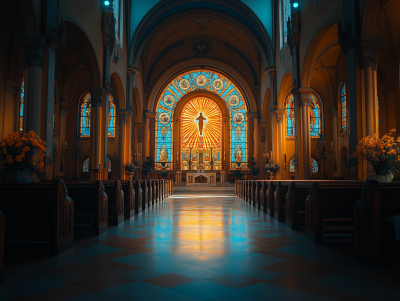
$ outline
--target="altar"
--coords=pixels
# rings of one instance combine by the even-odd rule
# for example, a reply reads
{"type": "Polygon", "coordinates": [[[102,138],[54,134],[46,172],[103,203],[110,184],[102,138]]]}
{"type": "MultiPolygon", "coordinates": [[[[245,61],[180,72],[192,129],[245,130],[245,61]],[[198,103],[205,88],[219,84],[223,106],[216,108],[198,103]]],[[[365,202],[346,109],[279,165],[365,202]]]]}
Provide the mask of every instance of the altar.
{"type": "Polygon", "coordinates": [[[196,172],[195,171],[191,172],[187,172],[186,175],[187,179],[186,186],[216,186],[216,173],[214,172],[205,172],[202,170],[200,170],[196,172]]]}

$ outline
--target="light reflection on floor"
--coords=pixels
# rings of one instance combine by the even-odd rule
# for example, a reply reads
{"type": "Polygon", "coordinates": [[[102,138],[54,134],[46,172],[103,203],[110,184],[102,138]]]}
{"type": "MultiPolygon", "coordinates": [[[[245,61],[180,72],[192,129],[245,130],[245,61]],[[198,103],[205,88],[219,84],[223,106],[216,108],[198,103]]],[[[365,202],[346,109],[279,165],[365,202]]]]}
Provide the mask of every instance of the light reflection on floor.
{"type": "Polygon", "coordinates": [[[304,237],[264,214],[234,196],[232,188],[215,189],[178,188],[172,197],[112,229],[105,234],[22,275],[0,289],[0,300],[9,300],[17,297],[27,300],[158,300],[162,301],[199,300],[232,301],[241,300],[394,300],[400,294],[399,289],[374,276],[366,270],[350,263],[319,246],[307,241],[304,237]]]}

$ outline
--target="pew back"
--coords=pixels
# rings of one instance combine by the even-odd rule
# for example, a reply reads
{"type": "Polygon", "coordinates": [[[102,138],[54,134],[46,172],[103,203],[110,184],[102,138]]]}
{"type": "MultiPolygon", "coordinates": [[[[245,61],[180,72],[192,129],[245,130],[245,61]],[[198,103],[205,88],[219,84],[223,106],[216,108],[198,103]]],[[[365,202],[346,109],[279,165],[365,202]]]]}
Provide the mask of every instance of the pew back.
{"type": "Polygon", "coordinates": [[[136,196],[133,181],[129,180],[123,180],[119,182],[121,182],[121,186],[124,193],[124,212],[125,218],[130,218],[134,216],[135,214],[135,200],[136,196]]]}
{"type": "Polygon", "coordinates": [[[119,180],[113,181],[113,180],[102,181],[105,188],[106,193],[108,196],[109,220],[109,225],[118,225],[124,221],[124,193],[122,189],[121,183],[119,180]]]}

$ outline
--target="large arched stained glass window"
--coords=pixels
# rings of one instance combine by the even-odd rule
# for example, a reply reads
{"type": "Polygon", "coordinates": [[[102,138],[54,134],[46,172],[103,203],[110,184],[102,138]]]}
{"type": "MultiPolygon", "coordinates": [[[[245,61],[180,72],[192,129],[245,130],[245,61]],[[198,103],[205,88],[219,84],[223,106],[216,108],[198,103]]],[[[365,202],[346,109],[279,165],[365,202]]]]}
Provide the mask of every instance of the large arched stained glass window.
{"type": "Polygon", "coordinates": [[[318,99],[314,94],[310,94],[310,133],[312,138],[319,138],[321,133],[321,107],[320,103],[318,99]]]}
{"type": "Polygon", "coordinates": [[[112,164],[110,159],[107,159],[108,164],[107,167],[108,173],[111,173],[112,171],[112,164]]]}
{"type": "Polygon", "coordinates": [[[113,96],[110,94],[108,95],[109,99],[109,107],[108,126],[108,137],[115,137],[116,119],[116,111],[115,102],[113,96]]]}
{"type": "Polygon", "coordinates": [[[21,86],[21,90],[19,106],[19,130],[22,131],[23,131],[24,113],[24,95],[25,97],[24,85],[25,81],[24,78],[23,78],[21,86]]]}
{"type": "Polygon", "coordinates": [[[81,104],[80,111],[80,136],[83,137],[90,137],[91,114],[91,94],[87,93],[84,97],[81,104]]]}
{"type": "Polygon", "coordinates": [[[295,156],[293,155],[290,160],[289,163],[289,171],[290,173],[294,173],[295,171],[295,156]]]}
{"type": "Polygon", "coordinates": [[[295,117],[294,100],[294,96],[292,95],[290,95],[287,100],[285,106],[285,110],[286,110],[285,114],[286,120],[286,137],[289,138],[293,138],[295,135],[295,117]]]}
{"type": "MultiPolygon", "coordinates": [[[[248,169],[247,162],[247,108],[241,91],[229,78],[217,72],[206,70],[193,70],[181,74],[173,79],[162,92],[156,108],[157,115],[156,120],[155,151],[155,168],[160,171],[164,165],[168,169],[173,169],[174,158],[173,153],[174,148],[173,143],[174,131],[172,122],[175,108],[183,96],[190,92],[205,90],[216,94],[223,100],[229,112],[230,122],[230,134],[228,138],[230,143],[230,149],[226,152],[230,157],[230,169],[248,169]]],[[[223,143],[214,143],[218,134],[215,133],[208,138],[207,131],[217,128],[215,125],[221,121],[221,116],[217,114],[218,105],[211,98],[203,97],[198,97],[189,100],[184,106],[188,105],[188,110],[181,116],[186,118],[185,129],[180,128],[182,134],[188,136],[181,136],[180,143],[181,154],[175,153],[180,158],[181,164],[180,168],[192,170],[203,165],[204,169],[220,169],[223,156],[221,152],[223,143]],[[192,146],[191,141],[198,144],[192,146]]],[[[220,124],[219,129],[223,128],[220,124]]]]}
{"type": "Polygon", "coordinates": [[[314,158],[311,158],[311,161],[312,173],[317,173],[319,172],[319,168],[318,163],[314,158]]]}
{"type": "Polygon", "coordinates": [[[87,173],[89,172],[89,158],[88,158],[86,159],[85,159],[83,163],[82,172],[87,173]]]}
{"type": "Polygon", "coordinates": [[[287,37],[289,29],[288,26],[288,19],[290,18],[291,14],[291,5],[290,0],[282,0],[283,2],[283,8],[284,18],[283,22],[284,34],[283,40],[286,45],[287,42],[287,37]]]}
{"type": "Polygon", "coordinates": [[[347,131],[347,97],[346,86],[344,83],[341,90],[340,104],[341,102],[341,131],[342,133],[346,133],[347,131]]]}

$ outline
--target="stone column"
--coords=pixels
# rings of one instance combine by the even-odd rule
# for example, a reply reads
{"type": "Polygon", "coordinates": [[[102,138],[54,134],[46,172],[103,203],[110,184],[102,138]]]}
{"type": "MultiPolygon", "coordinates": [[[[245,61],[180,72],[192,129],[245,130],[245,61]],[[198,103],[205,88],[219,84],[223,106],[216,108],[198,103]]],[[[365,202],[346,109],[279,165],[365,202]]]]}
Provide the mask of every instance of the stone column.
{"type": "Polygon", "coordinates": [[[310,166],[311,162],[310,156],[311,158],[310,145],[310,115],[309,111],[310,105],[310,98],[309,93],[302,93],[300,101],[301,117],[301,132],[302,158],[302,171],[300,171],[300,178],[305,180],[310,179],[310,166]]]}
{"type": "MultiPolygon", "coordinates": [[[[68,108],[63,106],[60,106],[60,142],[61,148],[64,147],[64,150],[60,153],[63,155],[60,159],[61,164],[60,167],[60,176],[65,176],[67,159],[69,148],[67,138],[67,126],[68,114],[72,111],[68,108]]],[[[73,154],[74,151],[73,144],[71,144],[71,148],[73,154]]]]}
{"type": "Polygon", "coordinates": [[[118,110],[119,116],[119,122],[118,153],[119,159],[118,161],[120,162],[119,167],[119,180],[125,180],[125,166],[127,163],[125,159],[125,129],[127,121],[127,118],[129,111],[124,109],[120,109],[118,110]]]}
{"type": "MultiPolygon", "coordinates": [[[[91,144],[91,153],[90,164],[92,170],[97,169],[102,163],[100,159],[101,141],[101,108],[103,105],[103,99],[106,91],[102,88],[92,88],[90,92],[91,94],[91,106],[92,110],[91,117],[91,132],[90,136],[91,144]]],[[[92,173],[92,179],[97,179],[97,174],[92,173]]]]}
{"type": "Polygon", "coordinates": [[[134,149],[132,149],[132,136],[134,135],[133,130],[133,120],[134,108],[133,104],[129,103],[128,102],[127,108],[129,112],[128,125],[128,134],[129,144],[128,149],[129,159],[129,163],[134,163],[132,164],[136,163],[132,161],[135,159],[133,157],[134,149]]]}
{"type": "Polygon", "coordinates": [[[364,69],[364,84],[365,98],[364,102],[365,110],[365,117],[366,135],[373,135],[378,132],[377,125],[377,119],[378,115],[376,103],[377,101],[377,86],[376,73],[378,66],[378,47],[381,41],[375,40],[360,40],[359,43],[360,58],[361,68],[364,69]]]}
{"type": "Polygon", "coordinates": [[[2,131],[1,142],[10,134],[14,131],[20,131],[19,124],[20,94],[18,91],[21,91],[21,85],[9,79],[5,80],[5,96],[3,101],[2,106],[4,105],[4,110],[2,113],[2,131]],[[14,120],[14,122],[10,121],[14,120]]]}
{"type": "Polygon", "coordinates": [[[42,84],[42,70],[44,62],[44,55],[47,45],[46,39],[42,36],[26,36],[22,38],[25,48],[25,95],[24,118],[24,131],[27,132],[32,130],[38,135],[40,136],[41,124],[41,102],[42,96],[41,92],[42,84]]]}
{"type": "Polygon", "coordinates": [[[277,154],[275,156],[277,163],[274,162],[274,164],[279,164],[280,168],[278,172],[279,178],[280,179],[284,179],[284,162],[283,158],[284,152],[284,142],[283,144],[284,136],[283,124],[284,118],[285,110],[276,110],[275,113],[276,113],[277,123],[277,131],[278,149],[276,150],[277,154]]]}
{"type": "Polygon", "coordinates": [[[338,160],[337,155],[338,151],[337,153],[338,129],[338,110],[334,108],[335,109],[330,109],[329,112],[331,114],[332,118],[332,138],[333,146],[331,149],[331,150],[333,153],[333,161],[335,165],[336,163],[336,171],[334,168],[334,175],[337,176],[338,176],[337,161],[338,160]]]}
{"type": "Polygon", "coordinates": [[[260,152],[261,150],[261,157],[260,155],[261,160],[259,163],[260,172],[261,176],[261,179],[265,179],[266,171],[264,170],[264,166],[266,158],[266,154],[268,149],[267,142],[266,133],[267,135],[267,124],[265,123],[260,123],[261,141],[261,147],[260,152]]]}
{"type": "Polygon", "coordinates": [[[136,123],[137,144],[136,159],[137,157],[138,164],[140,168],[140,174],[141,176],[142,166],[144,162],[145,156],[143,153],[143,148],[142,148],[144,132],[144,123],[136,123]]]}

